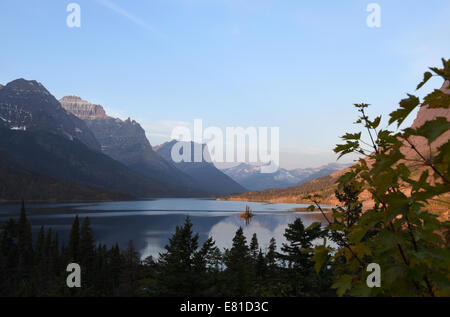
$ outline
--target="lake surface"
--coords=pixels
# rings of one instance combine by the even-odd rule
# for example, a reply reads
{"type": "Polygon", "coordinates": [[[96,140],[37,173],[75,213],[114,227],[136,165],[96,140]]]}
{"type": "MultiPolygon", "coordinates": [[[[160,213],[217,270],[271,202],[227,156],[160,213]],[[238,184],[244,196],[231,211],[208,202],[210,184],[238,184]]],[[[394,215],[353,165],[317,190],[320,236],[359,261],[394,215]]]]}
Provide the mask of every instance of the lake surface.
{"type": "MultiPolygon", "coordinates": [[[[175,226],[183,224],[186,216],[190,216],[193,224],[193,231],[200,234],[200,243],[204,242],[209,236],[213,237],[220,248],[230,248],[236,231],[241,225],[248,240],[256,232],[261,248],[266,249],[272,236],[276,239],[279,248],[285,240],[283,234],[288,224],[300,217],[306,227],[314,222],[324,222],[323,216],[317,212],[295,212],[295,208],[304,208],[308,205],[294,204],[273,204],[250,202],[220,201],[205,199],[181,199],[170,198],[140,201],[88,203],[58,204],[32,204],[26,205],[27,214],[32,225],[33,235],[36,236],[41,226],[52,227],[66,244],[74,217],[79,214],[81,222],[86,215],[90,218],[96,241],[110,246],[118,242],[121,248],[126,248],[129,241],[133,240],[135,247],[140,253],[142,258],[152,255],[157,258],[160,252],[164,252],[164,247],[175,231],[175,226]],[[255,215],[248,226],[239,216],[245,209],[246,205],[250,207],[255,215]]],[[[4,204],[0,206],[0,222],[4,222],[10,218],[18,218],[20,205],[4,204]]]]}

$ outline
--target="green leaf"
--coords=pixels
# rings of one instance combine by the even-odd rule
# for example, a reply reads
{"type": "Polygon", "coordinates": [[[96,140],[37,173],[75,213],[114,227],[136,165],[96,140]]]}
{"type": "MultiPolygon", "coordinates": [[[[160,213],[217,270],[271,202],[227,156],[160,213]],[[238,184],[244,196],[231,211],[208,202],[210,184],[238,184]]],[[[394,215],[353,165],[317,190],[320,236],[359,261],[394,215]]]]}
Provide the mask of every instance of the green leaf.
{"type": "Polygon", "coordinates": [[[315,222],[313,223],[309,226],[308,226],[306,230],[312,230],[317,227],[320,227],[321,225],[321,223],[319,222],[315,222]]]}
{"type": "Polygon", "coordinates": [[[391,124],[397,121],[397,126],[399,127],[407,117],[420,103],[420,99],[417,97],[413,95],[408,94],[408,98],[404,99],[400,102],[400,108],[390,114],[391,119],[390,117],[389,124],[391,124]]]}
{"type": "Polygon", "coordinates": [[[342,296],[352,287],[352,282],[353,278],[352,276],[348,274],[345,274],[341,276],[340,277],[332,286],[332,288],[336,289],[337,295],[341,297],[342,296]]]}
{"type": "Polygon", "coordinates": [[[349,234],[349,241],[353,243],[359,243],[366,234],[369,228],[361,226],[356,226],[349,234]]]}
{"type": "Polygon", "coordinates": [[[376,117],[374,121],[372,122],[371,127],[374,129],[376,129],[379,125],[381,121],[381,116],[377,116],[379,117],[376,117]]]}
{"type": "Polygon", "coordinates": [[[360,140],[361,136],[361,132],[359,133],[347,133],[343,136],[341,138],[345,140],[360,140]]]}
{"type": "Polygon", "coordinates": [[[416,135],[423,136],[427,138],[430,144],[435,140],[441,135],[450,129],[450,122],[448,122],[446,118],[442,117],[439,117],[434,120],[430,121],[428,121],[422,126],[416,129],[414,134],[416,135]]]}
{"type": "Polygon", "coordinates": [[[445,60],[443,57],[442,61],[443,63],[443,67],[444,68],[440,69],[436,67],[431,67],[430,69],[438,75],[445,79],[446,80],[450,80],[450,60],[445,60]]]}
{"type": "Polygon", "coordinates": [[[431,93],[427,95],[424,99],[424,104],[427,104],[429,108],[433,109],[434,108],[441,108],[448,109],[450,106],[450,95],[445,94],[443,91],[435,89],[432,93],[431,93]]]}
{"type": "Polygon", "coordinates": [[[314,254],[312,258],[312,260],[314,263],[314,268],[317,273],[319,273],[321,269],[328,259],[330,250],[327,247],[323,246],[317,246],[314,250],[314,254]]]}
{"type": "Polygon", "coordinates": [[[416,90],[420,89],[423,85],[425,85],[428,80],[433,76],[431,72],[425,72],[424,74],[424,78],[422,82],[417,86],[416,90]]]}
{"type": "Polygon", "coordinates": [[[347,141],[347,143],[345,144],[335,145],[337,146],[333,149],[335,153],[339,153],[339,157],[337,158],[340,158],[345,155],[353,152],[359,149],[359,142],[357,141],[347,141]]]}

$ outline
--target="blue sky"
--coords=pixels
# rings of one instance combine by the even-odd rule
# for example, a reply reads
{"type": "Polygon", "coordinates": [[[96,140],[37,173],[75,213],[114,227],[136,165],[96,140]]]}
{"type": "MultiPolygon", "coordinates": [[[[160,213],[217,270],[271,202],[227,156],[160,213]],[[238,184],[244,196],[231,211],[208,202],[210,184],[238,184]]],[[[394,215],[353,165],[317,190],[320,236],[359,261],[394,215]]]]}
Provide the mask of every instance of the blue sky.
{"type": "MultiPolygon", "coordinates": [[[[76,94],[89,101],[103,105],[109,114],[123,118],[131,117],[142,123],[153,146],[165,141],[174,125],[192,125],[195,118],[202,118],[205,126],[280,126],[281,164],[286,168],[316,166],[336,160],[331,151],[339,136],[352,129],[356,114],[352,107],[352,103],[365,102],[373,105],[370,113],[387,115],[407,93],[412,92],[428,66],[440,65],[440,57],[450,58],[450,2],[446,0],[408,1],[392,0],[376,1],[381,7],[381,28],[368,28],[366,6],[372,1],[350,0],[345,1],[253,0],[167,0],[130,1],[115,0],[1,0],[0,5],[0,83],[4,84],[19,77],[41,81],[57,98],[70,94],[76,94]],[[66,7],[73,1],[81,6],[81,28],[68,28],[66,7]]],[[[438,80],[430,82],[424,92],[441,84],[438,80]]]]}

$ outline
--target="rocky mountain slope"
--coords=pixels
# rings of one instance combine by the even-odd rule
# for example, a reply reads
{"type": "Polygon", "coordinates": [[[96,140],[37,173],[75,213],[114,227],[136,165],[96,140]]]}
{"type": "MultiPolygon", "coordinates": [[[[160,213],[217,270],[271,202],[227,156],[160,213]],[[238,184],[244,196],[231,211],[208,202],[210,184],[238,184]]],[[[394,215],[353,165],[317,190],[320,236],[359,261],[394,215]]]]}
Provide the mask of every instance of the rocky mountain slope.
{"type": "MultiPolygon", "coordinates": [[[[72,141],[56,134],[43,131],[18,131],[0,128],[0,157],[20,167],[24,170],[36,173],[62,182],[100,189],[106,191],[122,193],[135,197],[149,197],[166,195],[170,194],[170,190],[155,180],[140,176],[119,162],[98,151],[93,150],[77,140],[72,141]]],[[[11,199],[8,197],[0,197],[4,199],[11,199]]]]}
{"type": "Polygon", "coordinates": [[[284,188],[299,185],[309,180],[328,175],[336,171],[344,168],[348,166],[347,164],[332,163],[327,165],[316,168],[311,168],[288,170],[281,168],[279,168],[277,172],[268,174],[261,173],[261,167],[259,166],[242,163],[240,165],[222,170],[226,174],[234,180],[246,188],[255,191],[269,189],[284,188]]]}
{"type": "MultiPolygon", "coordinates": [[[[203,160],[202,162],[194,162],[194,142],[186,143],[184,145],[191,148],[191,162],[180,162],[176,163],[172,159],[171,155],[172,147],[178,142],[174,140],[173,141],[167,142],[155,148],[156,152],[169,163],[191,177],[201,189],[212,191],[224,195],[235,193],[241,193],[247,191],[246,189],[231,178],[215,167],[212,163],[208,162],[208,158],[203,160]]],[[[205,146],[203,146],[203,152],[205,152],[205,146]]]]}
{"type": "Polygon", "coordinates": [[[129,118],[125,120],[108,116],[103,107],[83,100],[79,97],[75,96],[66,96],[60,100],[61,105],[68,111],[84,121],[101,145],[102,152],[112,158],[122,163],[131,169],[145,176],[154,179],[170,188],[178,195],[209,195],[218,194],[214,192],[201,190],[194,180],[159,156],[153,149],[145,134],[145,132],[138,122],[129,118]]]}
{"type": "MultiPolygon", "coordinates": [[[[185,194],[187,190],[176,185],[168,185],[151,176],[142,175],[102,152],[96,137],[85,122],[63,108],[57,100],[39,82],[20,79],[12,82],[0,89],[0,156],[4,165],[1,170],[0,200],[14,200],[27,197],[38,200],[101,200],[171,196],[185,194]],[[24,178],[17,180],[15,176],[24,178]],[[70,199],[69,192],[74,196],[70,199]]],[[[153,152],[166,167],[180,173],[171,166],[153,152]]],[[[100,114],[100,112],[94,112],[90,115],[100,114]]],[[[134,125],[131,121],[125,125],[134,125]]],[[[133,146],[128,150],[132,152],[133,146]]]]}
{"type": "Polygon", "coordinates": [[[50,94],[46,88],[40,83],[23,79],[18,79],[9,83],[0,90],[0,126],[8,129],[30,131],[46,131],[57,134],[71,140],[78,140],[95,150],[100,150],[100,145],[93,134],[82,120],[64,110],[54,96],[50,94]]]}

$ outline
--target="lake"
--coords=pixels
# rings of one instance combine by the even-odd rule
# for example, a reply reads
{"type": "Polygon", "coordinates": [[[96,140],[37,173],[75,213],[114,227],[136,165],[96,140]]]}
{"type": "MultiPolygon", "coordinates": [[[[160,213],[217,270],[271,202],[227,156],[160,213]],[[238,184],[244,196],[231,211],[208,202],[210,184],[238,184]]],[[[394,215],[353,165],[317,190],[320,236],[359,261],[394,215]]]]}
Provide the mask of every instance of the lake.
{"type": "MultiPolygon", "coordinates": [[[[306,226],[318,221],[323,223],[324,219],[320,212],[296,212],[294,209],[308,207],[301,204],[274,204],[251,202],[219,201],[208,199],[196,199],[168,198],[161,199],[138,201],[87,203],[55,204],[27,204],[26,208],[28,217],[32,224],[33,235],[35,238],[41,226],[52,227],[66,244],[74,217],[79,214],[80,220],[87,216],[90,218],[96,241],[110,246],[118,242],[121,248],[126,248],[129,241],[133,240],[136,250],[140,252],[142,258],[152,255],[157,258],[159,254],[175,231],[176,225],[182,225],[187,215],[191,218],[194,232],[199,233],[201,244],[211,235],[215,240],[217,246],[222,249],[231,247],[233,236],[241,225],[248,240],[256,232],[261,248],[266,249],[272,236],[276,239],[279,248],[285,240],[283,234],[288,224],[300,217],[306,226]],[[247,205],[252,209],[254,216],[248,226],[239,216],[245,209],[247,205]]],[[[20,210],[20,204],[1,204],[0,209],[0,222],[4,222],[10,218],[17,218],[20,210]]]]}

